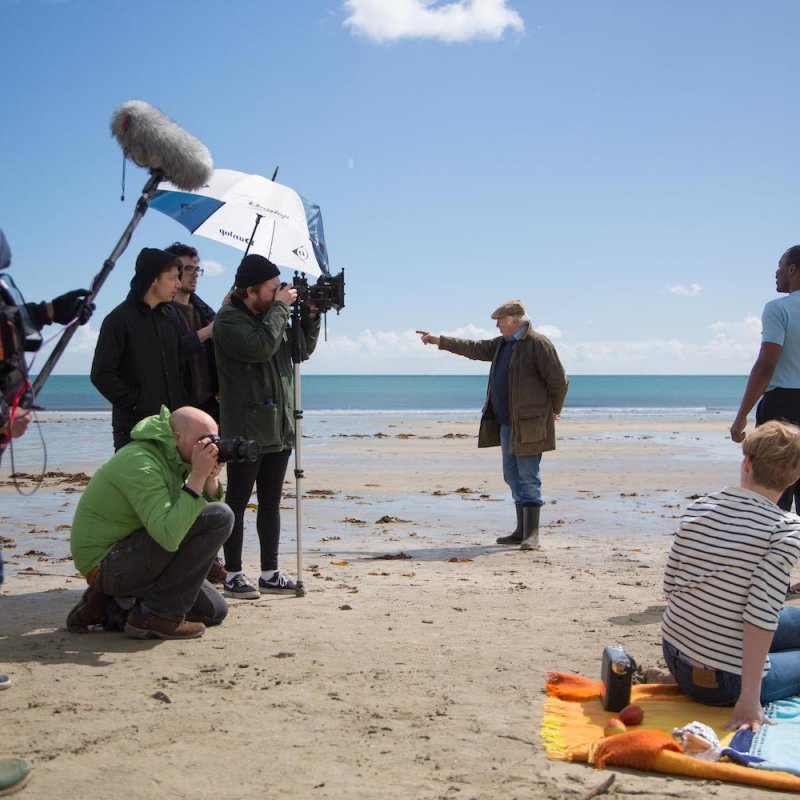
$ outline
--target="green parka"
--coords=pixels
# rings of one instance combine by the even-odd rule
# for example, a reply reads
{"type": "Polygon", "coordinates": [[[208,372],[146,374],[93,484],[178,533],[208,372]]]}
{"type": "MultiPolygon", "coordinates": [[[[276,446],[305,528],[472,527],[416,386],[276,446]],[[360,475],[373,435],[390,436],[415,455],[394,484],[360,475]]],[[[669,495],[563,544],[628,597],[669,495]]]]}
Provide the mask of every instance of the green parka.
{"type": "Polygon", "coordinates": [[[76,567],[83,576],[91,571],[117,543],[136,530],[144,529],[166,551],[175,552],[207,503],[222,498],[221,486],[218,497],[196,497],[191,493],[182,490],[192,466],[183,461],[177,450],[175,437],[169,421],[171,411],[162,405],[161,413],[144,418],[132,430],[132,442],[119,450],[95,472],[80,498],[72,525],[70,549],[76,567]]]}
{"type": "MultiPolygon", "coordinates": [[[[556,449],[554,414],[560,414],[568,388],[568,380],[554,346],[547,337],[535,332],[529,324],[515,346],[509,367],[509,451],[516,455],[535,455],[556,449]]],[[[493,414],[490,395],[494,363],[504,337],[477,341],[441,336],[438,348],[475,360],[492,361],[489,382],[479,430],[478,447],[500,446],[500,426],[493,414]]]]}
{"type": "MultiPolygon", "coordinates": [[[[287,329],[291,308],[281,301],[275,301],[263,316],[255,315],[242,302],[235,300],[222,307],[215,318],[213,336],[220,389],[220,432],[225,437],[240,436],[258,443],[260,452],[275,452],[294,447],[294,375],[287,329]]],[[[304,318],[301,327],[306,340],[307,351],[310,355],[316,346],[321,321],[304,318]]]]}

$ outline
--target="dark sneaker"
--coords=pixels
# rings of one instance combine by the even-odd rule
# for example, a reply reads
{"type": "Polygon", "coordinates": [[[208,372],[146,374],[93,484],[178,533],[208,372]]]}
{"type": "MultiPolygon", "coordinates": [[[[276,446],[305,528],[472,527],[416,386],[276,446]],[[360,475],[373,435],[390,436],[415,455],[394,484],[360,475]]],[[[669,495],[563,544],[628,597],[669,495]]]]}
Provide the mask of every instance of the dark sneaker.
{"type": "Polygon", "coordinates": [[[72,633],[89,633],[89,627],[104,624],[104,608],[109,596],[98,591],[89,586],[85,591],[80,601],[69,612],[66,623],[67,630],[72,633]]]}
{"type": "Polygon", "coordinates": [[[258,584],[260,593],[265,594],[291,594],[295,593],[297,587],[295,582],[282,572],[277,571],[269,581],[259,578],[258,584]]]}
{"type": "Polygon", "coordinates": [[[261,596],[259,590],[254,587],[242,572],[233,576],[230,581],[225,581],[223,594],[227,597],[242,599],[257,599],[261,596]]]}
{"type": "Polygon", "coordinates": [[[205,631],[205,624],[198,622],[191,622],[187,621],[177,622],[163,618],[153,613],[143,615],[137,606],[130,611],[125,627],[125,632],[133,638],[144,639],[154,638],[170,640],[197,638],[203,635],[205,631]]]}
{"type": "Polygon", "coordinates": [[[217,556],[212,563],[207,575],[207,579],[213,584],[224,584],[227,576],[227,572],[221,559],[217,556]]]}

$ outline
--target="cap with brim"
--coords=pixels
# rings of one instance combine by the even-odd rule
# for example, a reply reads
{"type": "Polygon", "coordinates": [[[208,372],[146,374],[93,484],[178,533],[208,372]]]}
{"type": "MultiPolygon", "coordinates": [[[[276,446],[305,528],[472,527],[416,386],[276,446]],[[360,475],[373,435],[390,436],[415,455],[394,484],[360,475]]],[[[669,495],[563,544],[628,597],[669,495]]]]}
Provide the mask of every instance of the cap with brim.
{"type": "Polygon", "coordinates": [[[507,316],[520,317],[527,315],[522,301],[518,300],[511,300],[499,306],[491,315],[491,319],[497,320],[507,316]]]}

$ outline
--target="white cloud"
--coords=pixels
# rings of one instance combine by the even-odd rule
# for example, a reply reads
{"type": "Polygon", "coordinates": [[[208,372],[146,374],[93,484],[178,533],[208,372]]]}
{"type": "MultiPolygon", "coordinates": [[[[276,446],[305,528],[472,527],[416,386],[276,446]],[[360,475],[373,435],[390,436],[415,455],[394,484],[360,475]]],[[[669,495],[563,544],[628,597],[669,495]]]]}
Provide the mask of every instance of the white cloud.
{"type": "MultiPolygon", "coordinates": [[[[559,355],[569,374],[744,374],[749,371],[759,350],[761,323],[759,316],[748,314],[742,320],[731,322],[718,321],[708,325],[705,335],[696,340],[680,333],[674,337],[631,340],[591,340],[575,341],[555,326],[546,324],[535,326],[537,330],[556,342],[559,355]]],[[[458,357],[432,346],[424,346],[413,329],[398,331],[368,329],[354,336],[338,335],[329,328],[329,341],[321,339],[313,356],[302,368],[308,374],[488,374],[488,363],[458,357]]],[[[86,374],[89,370],[98,334],[91,322],[77,331],[55,370],[60,374],[86,374]]],[[[470,339],[488,339],[498,335],[496,329],[470,324],[443,332],[447,335],[470,339]]],[[[37,356],[33,372],[42,367],[52,343],[37,356]]]]}
{"type": "MultiPolygon", "coordinates": [[[[59,359],[54,370],[54,374],[85,374],[89,372],[99,333],[99,321],[97,329],[93,327],[94,318],[84,326],[80,326],[72,337],[66,349],[59,359]]],[[[32,363],[28,361],[32,374],[37,374],[46,362],[48,357],[60,338],[58,326],[51,326],[43,329],[42,333],[45,337],[46,344],[36,353],[32,363]]]]}
{"type": "Polygon", "coordinates": [[[742,374],[749,371],[759,350],[761,323],[760,318],[749,313],[743,320],[736,322],[716,322],[709,325],[707,339],[699,342],[674,337],[667,339],[653,338],[634,341],[616,340],[598,340],[587,342],[561,342],[557,350],[568,371],[578,374],[742,374]]]}
{"type": "Polygon", "coordinates": [[[696,283],[693,283],[687,286],[682,284],[669,284],[664,287],[666,291],[677,296],[698,296],[703,290],[702,286],[696,283]]]}
{"type": "Polygon", "coordinates": [[[202,264],[205,274],[210,277],[219,277],[225,275],[226,269],[224,265],[217,261],[203,259],[202,264]]]}
{"type": "MultiPolygon", "coordinates": [[[[705,337],[698,341],[680,337],[621,340],[572,341],[556,326],[542,324],[535,329],[557,342],[558,353],[568,372],[575,374],[743,374],[749,371],[759,349],[761,323],[759,317],[749,314],[737,322],[716,322],[708,326],[705,337]]],[[[355,337],[330,335],[328,342],[321,342],[305,370],[314,374],[487,374],[488,363],[457,357],[431,346],[421,345],[419,336],[412,330],[398,332],[367,330],[355,337]]],[[[471,339],[493,338],[498,332],[470,324],[444,333],[448,335],[471,339]]]]}
{"type": "Polygon", "coordinates": [[[355,161],[353,157],[347,159],[347,163],[346,165],[348,170],[353,170],[355,166],[355,161]]]}
{"type": "Polygon", "coordinates": [[[507,0],[460,0],[452,2],[438,2],[434,0],[345,0],[344,6],[348,14],[343,24],[355,33],[376,42],[387,42],[410,38],[437,39],[446,42],[465,42],[477,39],[500,39],[507,30],[523,33],[525,24],[519,14],[508,6],[507,0]]]}
{"type": "Polygon", "coordinates": [[[535,326],[535,330],[542,334],[551,340],[558,340],[563,338],[564,334],[557,326],[545,324],[540,326],[535,326]]]}

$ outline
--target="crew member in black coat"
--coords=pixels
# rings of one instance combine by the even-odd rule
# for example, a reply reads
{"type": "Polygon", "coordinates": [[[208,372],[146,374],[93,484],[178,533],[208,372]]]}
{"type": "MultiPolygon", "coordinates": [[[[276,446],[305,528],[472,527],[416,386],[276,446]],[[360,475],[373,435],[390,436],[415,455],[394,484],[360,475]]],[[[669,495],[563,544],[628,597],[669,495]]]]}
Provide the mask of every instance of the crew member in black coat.
{"type": "Polygon", "coordinates": [[[130,433],[135,424],[144,417],[159,413],[162,405],[174,410],[187,402],[180,351],[181,326],[171,303],[180,286],[181,276],[181,261],[175,255],[155,248],[144,248],[137,258],[135,272],[127,298],[107,315],[102,323],[91,369],[91,382],[112,405],[112,426],[115,451],[131,441],[130,433]]]}

